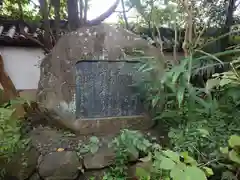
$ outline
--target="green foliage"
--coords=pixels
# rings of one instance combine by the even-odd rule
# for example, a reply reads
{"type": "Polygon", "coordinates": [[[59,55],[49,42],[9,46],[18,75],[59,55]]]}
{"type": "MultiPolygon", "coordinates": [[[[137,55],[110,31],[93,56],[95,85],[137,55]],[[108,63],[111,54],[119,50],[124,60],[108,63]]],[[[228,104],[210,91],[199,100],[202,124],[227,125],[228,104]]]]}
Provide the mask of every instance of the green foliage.
{"type": "MultiPolygon", "coordinates": [[[[13,106],[13,105],[17,105],[25,103],[26,101],[19,98],[18,98],[11,100],[7,103],[3,104],[0,105],[0,160],[1,164],[3,162],[7,163],[11,161],[12,157],[20,150],[24,150],[28,147],[29,143],[29,139],[25,137],[25,135],[23,132],[23,125],[19,117],[17,117],[15,112],[16,110],[13,106]]],[[[0,170],[0,178],[4,176],[5,172],[4,168],[0,170]]],[[[1,95],[5,95],[4,94],[1,89],[0,93],[1,95]]],[[[23,166],[25,163],[24,158],[23,160],[23,166]]]]}
{"type": "Polygon", "coordinates": [[[239,58],[235,60],[234,60],[230,63],[231,67],[232,68],[228,71],[221,73],[217,73],[212,75],[212,78],[208,80],[206,86],[206,90],[208,91],[217,92],[215,91],[224,92],[225,98],[230,98],[235,105],[239,105],[240,101],[240,96],[238,92],[238,91],[240,87],[240,77],[239,70],[240,64],[240,60],[239,58]]]}
{"type": "Polygon", "coordinates": [[[213,175],[213,174],[210,168],[204,167],[197,167],[199,166],[197,162],[191,157],[186,152],[184,153],[179,154],[170,150],[166,150],[164,151],[155,153],[155,160],[153,164],[154,170],[157,172],[161,172],[166,178],[164,179],[166,179],[170,178],[174,180],[189,179],[197,179],[202,180],[207,179],[206,175],[204,171],[204,170],[208,169],[208,176],[213,175]]]}
{"type": "Polygon", "coordinates": [[[210,114],[215,110],[217,106],[215,98],[209,93],[205,93],[205,89],[203,88],[194,87],[190,82],[191,72],[191,58],[187,58],[184,60],[182,60],[180,64],[175,66],[171,69],[167,70],[163,73],[158,73],[158,68],[155,64],[149,63],[143,65],[138,71],[145,72],[151,72],[148,74],[153,74],[154,77],[148,79],[143,81],[143,83],[139,85],[142,93],[143,91],[143,96],[145,96],[146,104],[148,104],[150,109],[155,109],[155,113],[158,114],[154,119],[157,120],[165,118],[169,116],[169,113],[172,117],[173,110],[177,111],[174,113],[182,112],[188,107],[188,111],[192,110],[192,113],[198,112],[202,112],[210,114]],[[205,95],[203,100],[202,95],[205,95]]]}
{"type": "MultiPolygon", "coordinates": [[[[232,68],[230,72],[215,76],[213,80],[207,82],[206,88],[200,88],[193,85],[190,80],[195,70],[196,66],[201,60],[212,59],[221,63],[219,57],[231,54],[238,53],[240,49],[229,50],[214,54],[209,54],[200,50],[195,50],[190,48],[190,56],[182,60],[179,64],[174,66],[170,69],[168,69],[163,72],[152,62],[148,62],[141,67],[139,71],[150,74],[150,78],[146,78],[139,87],[143,97],[155,120],[159,121],[169,128],[169,148],[176,152],[186,152],[200,163],[197,167],[209,175],[214,174],[215,177],[224,179],[226,177],[234,179],[237,170],[226,171],[230,167],[225,158],[224,160],[218,148],[227,145],[228,139],[233,133],[239,135],[240,131],[240,112],[238,108],[239,103],[239,76],[238,72],[239,66],[239,62],[234,60],[231,64],[232,68]],[[195,52],[199,52],[203,55],[197,57],[193,56],[195,52]],[[202,166],[209,165],[213,170],[202,166]]],[[[164,163],[167,167],[164,166],[168,171],[162,174],[169,178],[169,174],[175,165],[173,160],[164,157],[164,163]]],[[[238,156],[235,150],[231,155],[236,161],[238,156]]],[[[200,173],[200,171],[191,167],[190,172],[193,168],[194,173],[200,173]]],[[[180,172],[189,172],[187,169],[180,172]]],[[[163,167],[162,163],[157,167],[163,167]]],[[[186,177],[182,179],[188,179],[186,177]]]]}
{"type": "Polygon", "coordinates": [[[82,155],[91,152],[89,153],[95,154],[98,150],[101,145],[100,141],[99,140],[96,136],[92,136],[91,138],[90,136],[89,143],[87,144],[84,143],[83,145],[81,142],[79,142],[76,150],[79,157],[83,156],[82,155]]]}
{"type": "Polygon", "coordinates": [[[10,159],[14,153],[16,153],[20,148],[24,148],[28,142],[26,139],[23,139],[23,135],[21,131],[21,123],[18,118],[14,116],[15,110],[12,106],[12,105],[21,103],[24,101],[20,100],[11,100],[10,103],[0,105],[0,159],[2,158],[6,158],[10,159]]]}
{"type": "Polygon", "coordinates": [[[239,111],[231,114],[221,112],[217,111],[213,115],[209,117],[199,113],[190,117],[195,119],[188,119],[185,124],[182,120],[180,124],[175,127],[171,127],[169,133],[170,142],[173,150],[180,151],[187,151],[199,161],[205,163],[216,161],[211,164],[218,164],[216,160],[219,156],[219,148],[227,144],[228,137],[232,134],[240,132],[239,111]]]}
{"type": "Polygon", "coordinates": [[[38,14],[39,10],[39,7],[35,4],[33,3],[29,0],[20,0],[22,1],[14,0],[4,0],[3,3],[3,5],[1,9],[2,10],[0,14],[1,14],[2,17],[11,17],[11,19],[20,19],[21,15],[21,12],[19,6],[19,2],[21,5],[23,10],[22,15],[23,13],[23,18],[26,20],[38,20],[40,19],[40,15],[38,14]]]}
{"type": "Polygon", "coordinates": [[[186,179],[190,178],[191,179],[194,177],[200,180],[204,180],[207,176],[211,176],[213,173],[211,169],[203,165],[197,163],[197,161],[190,157],[187,152],[181,153],[177,153],[173,151],[169,150],[162,150],[160,145],[150,141],[147,139],[140,133],[136,131],[123,130],[119,136],[114,139],[110,145],[114,147],[117,155],[116,159],[115,164],[108,173],[106,173],[103,179],[114,179],[122,180],[127,178],[127,163],[129,162],[130,158],[133,153],[139,153],[141,158],[139,160],[144,163],[149,163],[149,171],[142,168],[136,168],[136,178],[143,180],[155,180],[164,179],[183,180],[180,178],[186,179]]]}
{"type": "MultiPolygon", "coordinates": [[[[0,14],[3,17],[7,17],[13,19],[20,19],[22,15],[25,21],[34,21],[38,22],[41,20],[40,7],[38,1],[26,0],[20,0],[22,1],[16,0],[4,0],[3,3],[0,14]],[[22,13],[19,7],[20,6],[22,6],[22,13]]],[[[66,0],[60,0],[60,13],[61,19],[66,19],[67,15],[67,9],[66,0]]],[[[51,6],[53,8],[49,8],[50,10],[49,16],[52,20],[54,17],[54,11],[52,3],[51,6]]],[[[55,1],[47,1],[51,3],[55,1]]]]}
{"type": "Polygon", "coordinates": [[[152,143],[148,140],[140,133],[136,131],[124,130],[123,130],[120,135],[115,138],[109,145],[109,146],[114,148],[116,153],[116,157],[114,166],[112,167],[111,167],[110,171],[106,174],[105,175],[103,179],[105,180],[112,179],[117,179],[122,180],[126,179],[127,175],[127,167],[126,165],[131,158],[138,158],[139,155],[143,156],[147,154],[150,150],[152,148],[160,148],[159,144],[152,143]]]}
{"type": "Polygon", "coordinates": [[[240,136],[236,135],[232,135],[228,141],[228,147],[222,148],[220,148],[220,151],[230,159],[228,160],[232,160],[231,161],[239,166],[240,164],[240,136]]]}

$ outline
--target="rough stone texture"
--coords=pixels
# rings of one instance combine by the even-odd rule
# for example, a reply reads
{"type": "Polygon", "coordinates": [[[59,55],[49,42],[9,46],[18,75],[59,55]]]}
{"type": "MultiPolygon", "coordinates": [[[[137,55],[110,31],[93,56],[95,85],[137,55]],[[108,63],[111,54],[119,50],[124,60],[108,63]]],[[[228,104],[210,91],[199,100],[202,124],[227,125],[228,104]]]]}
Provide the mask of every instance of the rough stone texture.
{"type": "Polygon", "coordinates": [[[78,180],[91,180],[89,179],[94,177],[94,180],[103,180],[104,175],[108,169],[102,169],[98,170],[87,171],[82,175],[80,176],[78,180]]]}
{"type": "Polygon", "coordinates": [[[38,173],[34,173],[29,179],[30,180],[41,180],[41,178],[38,173]]]}
{"type": "MultiPolygon", "coordinates": [[[[87,153],[83,158],[83,162],[85,169],[89,170],[98,169],[102,169],[109,166],[114,164],[116,156],[115,150],[111,147],[108,147],[108,144],[112,141],[108,141],[108,143],[104,142],[99,143],[101,144],[101,145],[96,153],[92,154],[93,153],[87,153]]],[[[139,153],[137,152],[134,154],[129,154],[129,162],[135,162],[137,161],[139,157],[139,153]]]]}
{"type": "Polygon", "coordinates": [[[75,87],[75,65],[78,61],[86,59],[92,60],[97,59],[97,60],[102,59],[117,60],[123,57],[126,50],[131,51],[138,48],[143,49],[147,55],[155,56],[160,56],[159,50],[149,45],[148,42],[142,39],[138,36],[124,29],[114,27],[106,24],[102,24],[97,26],[80,28],[78,31],[69,33],[60,39],[49,55],[44,58],[40,66],[41,70],[41,75],[39,85],[38,99],[48,107],[53,108],[65,102],[68,106],[74,99],[75,87]]]}
{"type": "MultiPolygon", "coordinates": [[[[33,147],[29,152],[25,152],[25,157],[28,157],[28,164],[27,168],[21,164],[21,160],[22,156],[20,151],[12,162],[7,167],[6,165],[8,175],[11,180],[15,178],[19,180],[27,179],[32,180],[59,180],[63,179],[65,180],[78,178],[78,180],[90,180],[91,177],[95,177],[95,180],[102,180],[104,173],[108,171],[108,166],[113,165],[116,156],[113,149],[108,148],[108,144],[118,135],[114,134],[110,134],[102,136],[98,136],[99,141],[97,145],[99,146],[97,152],[93,154],[89,152],[81,154],[82,161],[76,152],[80,150],[84,145],[90,147],[91,145],[90,136],[79,136],[47,127],[38,127],[30,132],[30,137],[34,147],[38,148],[37,152],[33,147]],[[85,170],[84,174],[80,174],[80,168],[85,170]],[[61,148],[61,152],[58,152],[59,148],[61,148]]],[[[137,167],[142,167],[149,171],[150,165],[144,162],[139,162],[139,154],[137,153],[130,155],[129,164],[131,164],[128,171],[129,175],[134,176],[137,167]]],[[[153,136],[159,137],[159,129],[144,132],[142,133],[150,140],[153,136]]],[[[1,160],[0,162],[0,168],[2,167],[1,160]]]]}
{"type": "MultiPolygon", "coordinates": [[[[79,128],[79,122],[77,122],[75,112],[76,104],[75,100],[76,96],[76,68],[75,66],[78,61],[85,60],[116,60],[127,59],[126,55],[132,54],[135,49],[144,51],[146,56],[162,57],[158,49],[149,45],[147,41],[140,38],[140,36],[134,34],[124,29],[105,24],[100,24],[100,25],[89,27],[85,27],[81,28],[75,32],[72,32],[62,37],[53,49],[52,52],[43,59],[40,66],[41,72],[37,96],[37,100],[43,104],[47,109],[55,112],[60,118],[56,119],[58,123],[72,130],[82,131],[79,128]]],[[[164,63],[159,61],[159,68],[164,68],[164,63]]]]}
{"type": "Polygon", "coordinates": [[[68,150],[72,151],[77,145],[77,140],[74,135],[71,134],[66,134],[66,135],[62,132],[55,129],[53,129],[46,127],[38,127],[31,131],[30,134],[31,141],[34,147],[38,149],[38,150],[41,154],[45,154],[50,152],[55,151],[59,148],[67,149],[68,150]],[[66,137],[67,135],[68,135],[68,137],[66,137]],[[70,135],[72,136],[70,137],[69,137],[70,135]]]}
{"type": "Polygon", "coordinates": [[[98,152],[97,152],[93,154],[90,153],[84,156],[83,160],[84,166],[87,169],[101,169],[108,166],[113,164],[116,156],[114,150],[110,148],[106,147],[108,146],[104,146],[100,148],[99,148],[98,152]]]}
{"type": "Polygon", "coordinates": [[[78,157],[76,152],[70,151],[63,151],[61,152],[55,152],[49,153],[49,154],[42,157],[40,155],[39,159],[40,157],[38,168],[39,175],[43,178],[47,180],[72,180],[77,178],[79,174],[79,170],[82,169],[82,165],[78,157]]]}
{"type": "Polygon", "coordinates": [[[25,151],[19,151],[12,159],[9,163],[4,165],[4,167],[6,171],[6,173],[18,179],[19,180],[24,180],[28,178],[35,170],[36,168],[39,155],[38,151],[34,148],[29,149],[31,150],[25,151]]]}
{"type": "Polygon", "coordinates": [[[118,117],[104,118],[90,119],[92,120],[85,119],[79,120],[81,119],[76,120],[73,127],[72,128],[77,134],[86,135],[84,134],[101,135],[114,134],[119,133],[121,129],[143,130],[145,130],[149,129],[153,124],[153,121],[147,116],[130,116],[128,117],[118,117]]]}

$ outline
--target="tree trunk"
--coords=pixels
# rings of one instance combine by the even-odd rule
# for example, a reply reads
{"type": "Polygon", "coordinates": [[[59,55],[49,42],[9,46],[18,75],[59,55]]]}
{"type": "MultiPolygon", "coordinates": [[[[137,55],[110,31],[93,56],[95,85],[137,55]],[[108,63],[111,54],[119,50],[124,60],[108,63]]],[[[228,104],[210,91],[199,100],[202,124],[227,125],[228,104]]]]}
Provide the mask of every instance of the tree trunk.
{"type": "MultiPolygon", "coordinates": [[[[233,24],[233,15],[235,7],[235,4],[236,0],[230,0],[226,1],[228,2],[228,8],[226,10],[226,19],[222,34],[225,34],[230,32],[230,29],[233,24]]],[[[222,37],[221,44],[221,51],[225,51],[229,46],[230,45],[229,40],[229,35],[228,35],[223,38],[222,37]]]]}
{"type": "Polygon", "coordinates": [[[69,0],[67,1],[68,17],[68,21],[71,32],[73,30],[75,30],[80,27],[80,17],[78,13],[79,13],[78,8],[78,0],[69,0]]]}
{"type": "Polygon", "coordinates": [[[48,8],[48,4],[46,0],[39,0],[41,14],[43,19],[43,23],[44,35],[43,39],[44,43],[44,46],[48,49],[52,49],[51,38],[51,34],[50,23],[48,17],[49,13],[48,8]]]}
{"type": "Polygon", "coordinates": [[[84,24],[84,17],[83,12],[84,14],[84,7],[85,9],[83,2],[83,0],[80,0],[80,6],[79,4],[80,10],[80,24],[84,24]]]}
{"type": "Polygon", "coordinates": [[[128,19],[127,19],[125,6],[124,1],[125,0],[121,0],[122,8],[123,12],[123,16],[125,23],[125,28],[128,29],[129,29],[128,19]]]}
{"type": "Polygon", "coordinates": [[[87,16],[88,4],[88,0],[85,0],[84,5],[84,17],[83,22],[86,23],[87,21],[87,16]]]}
{"type": "Polygon", "coordinates": [[[55,20],[54,23],[55,29],[54,27],[56,35],[55,36],[57,41],[59,39],[60,29],[60,0],[52,0],[52,4],[54,7],[55,20]]]}

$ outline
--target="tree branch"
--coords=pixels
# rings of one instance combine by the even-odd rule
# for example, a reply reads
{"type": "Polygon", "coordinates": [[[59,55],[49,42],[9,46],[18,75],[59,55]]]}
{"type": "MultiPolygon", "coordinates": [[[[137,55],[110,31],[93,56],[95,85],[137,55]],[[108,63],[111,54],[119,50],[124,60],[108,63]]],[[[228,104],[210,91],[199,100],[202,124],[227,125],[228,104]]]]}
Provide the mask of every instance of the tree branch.
{"type": "Polygon", "coordinates": [[[125,23],[126,29],[129,29],[128,19],[127,18],[125,9],[124,0],[121,0],[122,7],[123,11],[123,16],[125,23]]]}
{"type": "Polygon", "coordinates": [[[87,21],[87,16],[88,4],[88,0],[85,0],[84,5],[84,23],[88,22],[87,21]]]}
{"type": "Polygon", "coordinates": [[[116,9],[120,1],[121,0],[116,0],[114,4],[105,12],[99,16],[95,19],[90,21],[88,21],[86,25],[87,25],[91,26],[100,24],[100,23],[109,17],[116,9]]]}
{"type": "Polygon", "coordinates": [[[84,21],[83,12],[83,9],[85,9],[83,2],[83,0],[80,0],[80,17],[81,25],[84,21]]]}
{"type": "Polygon", "coordinates": [[[78,5],[77,1],[79,0],[69,0],[67,1],[68,17],[68,21],[70,28],[70,30],[74,30],[78,28],[80,24],[80,20],[78,12],[78,5]]]}
{"type": "MultiPolygon", "coordinates": [[[[133,7],[133,5],[126,10],[125,9],[125,13],[129,12],[133,7]]],[[[119,13],[123,13],[123,11],[113,11],[119,13]]]]}
{"type": "Polygon", "coordinates": [[[49,14],[48,7],[49,9],[48,5],[47,0],[39,0],[40,6],[40,10],[43,18],[43,22],[44,36],[44,44],[47,49],[51,49],[52,48],[51,39],[51,34],[50,23],[48,17],[49,14]]]}
{"type": "Polygon", "coordinates": [[[55,19],[54,23],[56,36],[55,34],[56,40],[60,39],[59,38],[60,30],[60,0],[52,0],[52,4],[54,7],[55,19]]]}
{"type": "Polygon", "coordinates": [[[28,39],[32,41],[41,46],[41,47],[44,51],[44,52],[48,54],[49,52],[50,54],[50,49],[46,48],[44,44],[35,38],[31,36],[25,32],[24,32],[22,27],[20,27],[20,34],[21,34],[27,38],[28,39]]]}

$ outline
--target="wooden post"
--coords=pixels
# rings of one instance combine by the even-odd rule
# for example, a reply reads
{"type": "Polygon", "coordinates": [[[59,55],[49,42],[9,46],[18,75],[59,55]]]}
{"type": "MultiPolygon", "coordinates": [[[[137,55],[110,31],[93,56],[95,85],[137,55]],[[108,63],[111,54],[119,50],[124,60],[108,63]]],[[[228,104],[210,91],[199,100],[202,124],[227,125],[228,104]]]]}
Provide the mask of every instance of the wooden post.
{"type": "Polygon", "coordinates": [[[19,96],[19,94],[16,89],[14,84],[13,83],[11,79],[8,75],[4,68],[4,64],[3,59],[0,53],[0,82],[3,88],[4,92],[4,97],[0,97],[4,99],[4,100],[8,100],[19,96]]]}

